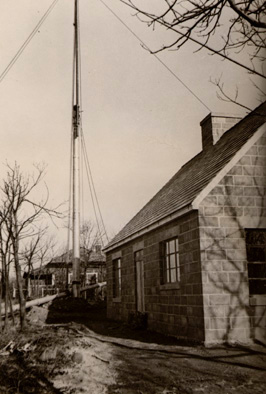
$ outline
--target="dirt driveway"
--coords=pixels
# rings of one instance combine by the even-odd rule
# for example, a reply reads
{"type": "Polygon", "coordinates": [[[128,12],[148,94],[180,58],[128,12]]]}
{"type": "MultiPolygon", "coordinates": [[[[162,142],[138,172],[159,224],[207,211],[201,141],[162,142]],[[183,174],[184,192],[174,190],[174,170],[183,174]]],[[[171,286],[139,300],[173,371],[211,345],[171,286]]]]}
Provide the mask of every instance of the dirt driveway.
{"type": "Polygon", "coordinates": [[[138,393],[149,394],[204,393],[208,394],[231,393],[266,393],[266,379],[265,368],[266,356],[265,352],[260,353],[258,352],[254,353],[241,349],[232,349],[228,350],[220,349],[215,349],[209,350],[197,348],[197,349],[172,349],[170,354],[166,349],[158,351],[134,350],[127,351],[118,347],[115,351],[115,355],[121,363],[118,372],[117,383],[109,388],[109,393],[133,394],[138,393]]]}
{"type": "Polygon", "coordinates": [[[178,340],[144,330],[132,330],[128,325],[106,320],[106,307],[102,304],[87,308],[84,316],[85,303],[80,310],[78,305],[72,304],[73,299],[66,303],[62,303],[59,299],[49,308],[48,323],[75,321],[84,325],[82,330],[86,339],[96,341],[98,348],[103,345],[105,350],[100,352],[98,363],[102,360],[101,368],[105,371],[107,366],[114,380],[111,384],[107,378],[105,388],[109,394],[173,394],[178,393],[182,394],[197,393],[216,394],[223,393],[266,393],[266,348],[257,345],[251,349],[236,347],[224,347],[208,349],[201,347],[190,346],[178,340]]]}
{"type": "Polygon", "coordinates": [[[60,393],[77,394],[81,393],[98,394],[185,394],[204,393],[208,394],[233,393],[245,394],[266,392],[266,348],[255,345],[252,349],[237,347],[223,347],[207,349],[199,346],[187,346],[173,339],[148,332],[142,332],[106,319],[104,306],[90,307],[86,305],[78,305],[72,300],[61,300],[50,306],[46,325],[38,321],[39,316],[45,315],[45,310],[36,308],[30,315],[31,329],[21,337],[13,339],[13,351],[6,348],[4,352],[0,350],[0,393],[60,393]]]}
{"type": "MultiPolygon", "coordinates": [[[[266,350],[258,346],[252,350],[238,347],[230,348],[223,347],[208,349],[201,347],[188,347],[172,345],[161,345],[142,342],[130,339],[113,338],[96,334],[83,326],[74,326],[72,328],[77,327],[77,332],[82,333],[82,340],[94,346],[95,355],[100,371],[100,375],[92,373],[93,379],[98,379],[98,391],[87,391],[88,393],[131,394],[185,394],[204,393],[208,394],[231,393],[239,393],[243,394],[254,393],[266,393],[266,350]]],[[[95,359],[91,365],[95,366],[95,359]]],[[[80,393],[85,391],[75,391],[80,393]]]]}

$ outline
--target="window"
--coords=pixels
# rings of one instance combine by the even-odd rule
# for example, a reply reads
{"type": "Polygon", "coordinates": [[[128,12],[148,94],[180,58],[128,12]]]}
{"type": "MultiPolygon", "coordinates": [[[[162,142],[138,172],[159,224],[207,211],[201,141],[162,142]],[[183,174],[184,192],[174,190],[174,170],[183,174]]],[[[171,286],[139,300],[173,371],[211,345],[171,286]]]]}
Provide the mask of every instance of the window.
{"type": "Polygon", "coordinates": [[[113,260],[113,298],[119,298],[121,295],[121,258],[116,258],[118,259],[113,260]]]}
{"type": "Polygon", "coordinates": [[[163,244],[163,254],[164,252],[163,261],[163,282],[164,284],[171,283],[175,283],[180,281],[180,274],[179,255],[178,238],[177,238],[167,241],[163,244]]]}
{"type": "Polygon", "coordinates": [[[45,285],[54,285],[54,275],[52,274],[49,274],[45,275],[45,285]]]}
{"type": "Polygon", "coordinates": [[[97,283],[98,281],[98,273],[93,270],[91,271],[93,272],[86,272],[86,284],[91,284],[93,282],[97,283]]]}
{"type": "Polygon", "coordinates": [[[249,287],[250,295],[266,294],[266,229],[246,229],[246,244],[248,267],[248,271],[249,287]]]}

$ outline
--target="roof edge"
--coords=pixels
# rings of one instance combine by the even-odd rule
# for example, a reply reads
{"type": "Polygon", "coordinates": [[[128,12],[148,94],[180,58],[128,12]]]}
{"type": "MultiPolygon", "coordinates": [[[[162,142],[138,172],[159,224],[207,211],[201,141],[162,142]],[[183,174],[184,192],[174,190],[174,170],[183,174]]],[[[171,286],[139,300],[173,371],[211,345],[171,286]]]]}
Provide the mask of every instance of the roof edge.
{"type": "Polygon", "coordinates": [[[165,224],[166,224],[179,217],[193,210],[193,208],[191,204],[190,204],[183,207],[174,213],[171,214],[146,227],[143,228],[137,232],[115,243],[109,247],[108,246],[102,250],[106,253],[109,252],[114,249],[115,249],[124,244],[127,242],[131,241],[149,232],[160,227],[165,224]]]}
{"type": "Polygon", "coordinates": [[[254,143],[266,133],[266,123],[259,127],[252,137],[244,144],[240,150],[238,150],[234,157],[221,169],[211,181],[197,196],[192,202],[192,206],[195,210],[199,209],[199,205],[203,200],[209,193],[221,180],[241,158],[250,148],[254,143]]]}

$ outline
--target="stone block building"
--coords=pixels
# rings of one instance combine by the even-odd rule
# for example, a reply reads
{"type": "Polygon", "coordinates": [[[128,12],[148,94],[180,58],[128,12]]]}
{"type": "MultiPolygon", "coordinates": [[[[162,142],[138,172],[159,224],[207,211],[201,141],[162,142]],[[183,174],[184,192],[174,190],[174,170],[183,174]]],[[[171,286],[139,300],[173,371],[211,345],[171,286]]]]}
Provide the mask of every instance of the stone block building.
{"type": "Polygon", "coordinates": [[[266,341],[266,156],[266,102],[242,119],[216,114],[210,114],[201,122],[203,150],[179,170],[174,176],[114,238],[105,249],[107,256],[107,312],[109,318],[127,321],[131,313],[146,314],[149,329],[182,338],[207,344],[227,342],[239,342],[246,343],[252,340],[266,341]]]}

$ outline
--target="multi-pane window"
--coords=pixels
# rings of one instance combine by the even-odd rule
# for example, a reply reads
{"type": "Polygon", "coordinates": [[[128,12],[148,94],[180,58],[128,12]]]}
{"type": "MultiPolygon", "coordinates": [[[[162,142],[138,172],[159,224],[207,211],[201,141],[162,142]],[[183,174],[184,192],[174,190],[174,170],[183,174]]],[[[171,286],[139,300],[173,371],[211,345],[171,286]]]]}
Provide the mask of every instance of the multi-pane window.
{"type": "Polygon", "coordinates": [[[246,243],[248,266],[248,271],[249,287],[250,295],[261,294],[266,294],[266,229],[246,229],[246,243]]]}
{"type": "Polygon", "coordinates": [[[179,253],[178,238],[177,238],[164,242],[163,271],[163,282],[166,283],[175,283],[180,281],[180,272],[179,257],[179,253]]]}
{"type": "Polygon", "coordinates": [[[113,298],[117,298],[121,296],[121,258],[120,258],[113,260],[113,298]]]}

